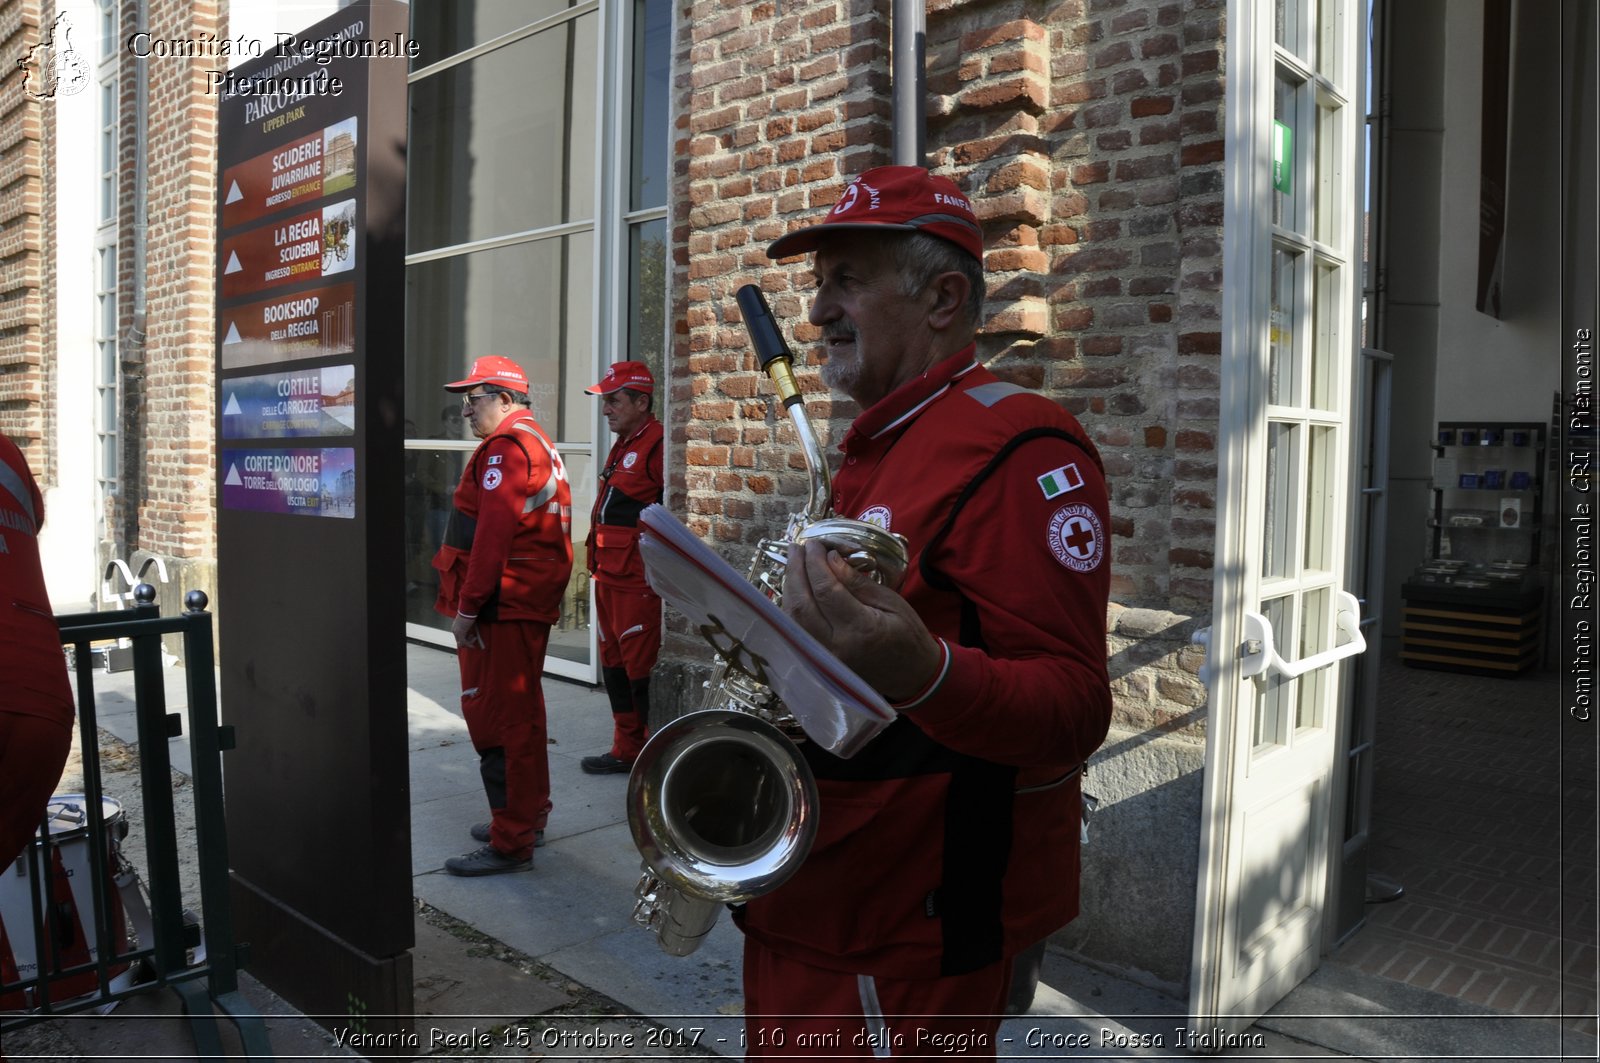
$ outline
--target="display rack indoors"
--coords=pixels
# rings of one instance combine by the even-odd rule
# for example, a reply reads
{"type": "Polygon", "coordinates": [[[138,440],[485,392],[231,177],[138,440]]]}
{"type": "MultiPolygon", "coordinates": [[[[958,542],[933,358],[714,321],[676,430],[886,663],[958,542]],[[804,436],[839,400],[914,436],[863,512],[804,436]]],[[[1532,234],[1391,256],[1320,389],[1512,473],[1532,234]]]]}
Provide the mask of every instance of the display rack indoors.
{"type": "Polygon", "coordinates": [[[1431,446],[1434,454],[1429,523],[1431,555],[1403,584],[1402,659],[1407,665],[1505,675],[1517,673],[1538,663],[1542,630],[1543,581],[1539,566],[1546,428],[1537,422],[1444,421],[1438,424],[1431,446]]]}

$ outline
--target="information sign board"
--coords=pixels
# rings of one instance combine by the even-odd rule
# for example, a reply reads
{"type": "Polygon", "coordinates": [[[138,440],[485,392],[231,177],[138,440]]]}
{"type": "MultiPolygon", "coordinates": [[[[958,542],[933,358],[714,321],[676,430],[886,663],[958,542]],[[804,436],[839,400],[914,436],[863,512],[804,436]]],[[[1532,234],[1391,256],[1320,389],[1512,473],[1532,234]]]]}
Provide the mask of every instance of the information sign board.
{"type": "Polygon", "coordinates": [[[240,939],[252,942],[251,971],[306,1013],[330,1018],[356,1013],[380,1043],[404,1044],[413,1013],[408,741],[404,671],[393,666],[404,639],[404,194],[409,8],[394,0],[358,0],[325,20],[256,52],[261,58],[206,78],[219,100],[215,325],[219,655],[222,717],[237,735],[228,762],[227,820],[235,920],[240,939]]]}

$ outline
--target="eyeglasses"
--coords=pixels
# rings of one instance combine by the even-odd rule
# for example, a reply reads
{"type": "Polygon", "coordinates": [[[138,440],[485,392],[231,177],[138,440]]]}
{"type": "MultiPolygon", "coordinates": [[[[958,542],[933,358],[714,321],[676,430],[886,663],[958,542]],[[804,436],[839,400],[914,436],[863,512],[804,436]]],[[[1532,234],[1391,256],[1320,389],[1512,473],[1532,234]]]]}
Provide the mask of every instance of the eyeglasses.
{"type": "Polygon", "coordinates": [[[498,392],[486,392],[477,394],[464,394],[462,404],[464,409],[470,409],[475,407],[475,403],[479,400],[493,398],[497,396],[498,392]]]}

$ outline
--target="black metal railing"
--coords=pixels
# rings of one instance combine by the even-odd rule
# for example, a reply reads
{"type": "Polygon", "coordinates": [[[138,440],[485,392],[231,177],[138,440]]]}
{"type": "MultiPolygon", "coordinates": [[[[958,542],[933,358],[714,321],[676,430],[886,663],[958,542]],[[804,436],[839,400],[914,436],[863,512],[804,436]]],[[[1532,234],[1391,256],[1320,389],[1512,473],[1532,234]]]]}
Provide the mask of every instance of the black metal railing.
{"type": "MultiPolygon", "coordinates": [[[[161,617],[154,586],[139,584],[130,609],[57,616],[63,644],[73,647],[83,771],[84,825],[93,902],[92,924],[53,897],[50,842],[35,841],[24,853],[32,896],[36,975],[0,989],[0,998],[24,1001],[24,1009],[0,1016],[0,1032],[57,1016],[99,1008],[132,995],[170,986],[182,996],[200,1058],[223,1058],[224,1051],[214,1012],[219,1008],[235,1025],[247,1057],[272,1058],[263,1020],[237,990],[244,949],[234,942],[229,894],[229,864],[223,799],[221,753],[233,746],[232,728],[219,725],[212,620],[204,592],[189,591],[182,616],[161,617]],[[121,856],[115,828],[104,815],[92,643],[126,639],[131,646],[145,846],[143,881],[148,890],[149,940],[128,941],[123,900],[113,879],[121,856]],[[167,711],[162,638],[169,633],[182,637],[186,666],[188,727],[201,914],[200,925],[184,910],[169,739],[184,734],[183,717],[167,711]],[[85,922],[84,931],[97,945],[86,958],[64,956],[61,942],[73,936],[64,918],[85,922]],[[91,971],[94,988],[82,990],[91,971]],[[137,981],[124,975],[137,970],[137,981]]],[[[143,893],[126,900],[129,907],[144,907],[143,893]]],[[[48,816],[38,837],[52,837],[48,816]]]]}

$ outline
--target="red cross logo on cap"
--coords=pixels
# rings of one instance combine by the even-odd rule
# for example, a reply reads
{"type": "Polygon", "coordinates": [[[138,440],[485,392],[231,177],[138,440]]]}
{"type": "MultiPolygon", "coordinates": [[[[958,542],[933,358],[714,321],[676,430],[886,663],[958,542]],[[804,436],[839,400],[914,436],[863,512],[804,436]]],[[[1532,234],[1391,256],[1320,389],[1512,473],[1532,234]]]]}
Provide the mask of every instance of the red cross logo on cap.
{"type": "Polygon", "coordinates": [[[1088,504],[1076,503],[1057,510],[1051,517],[1048,532],[1048,543],[1052,553],[1062,565],[1074,571],[1087,572],[1097,568],[1103,555],[1103,530],[1099,516],[1088,504]]]}

